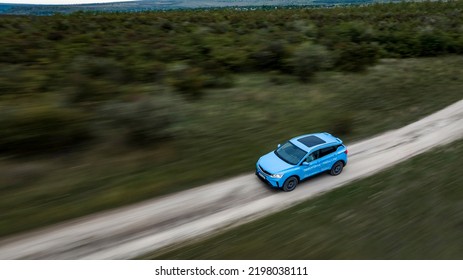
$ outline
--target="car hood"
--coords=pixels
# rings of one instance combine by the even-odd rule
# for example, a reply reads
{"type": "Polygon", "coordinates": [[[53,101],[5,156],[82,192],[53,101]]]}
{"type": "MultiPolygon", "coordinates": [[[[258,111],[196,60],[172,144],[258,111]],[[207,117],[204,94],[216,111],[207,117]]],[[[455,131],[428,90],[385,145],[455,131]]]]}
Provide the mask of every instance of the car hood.
{"type": "Polygon", "coordinates": [[[280,159],[273,151],[263,156],[259,159],[258,164],[264,169],[272,174],[276,174],[277,173],[285,170],[294,166],[287,163],[281,159],[280,159]]]}

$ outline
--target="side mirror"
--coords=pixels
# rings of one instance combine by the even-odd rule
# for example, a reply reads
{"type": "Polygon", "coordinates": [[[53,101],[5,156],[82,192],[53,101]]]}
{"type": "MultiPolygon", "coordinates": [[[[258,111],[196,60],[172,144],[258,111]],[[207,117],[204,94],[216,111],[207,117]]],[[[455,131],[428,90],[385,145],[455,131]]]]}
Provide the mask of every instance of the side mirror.
{"type": "Polygon", "coordinates": [[[308,162],[304,161],[302,163],[303,166],[307,166],[310,164],[308,162]]]}
{"type": "Polygon", "coordinates": [[[281,146],[281,144],[279,144],[278,143],[277,148],[280,148],[281,146]]]}

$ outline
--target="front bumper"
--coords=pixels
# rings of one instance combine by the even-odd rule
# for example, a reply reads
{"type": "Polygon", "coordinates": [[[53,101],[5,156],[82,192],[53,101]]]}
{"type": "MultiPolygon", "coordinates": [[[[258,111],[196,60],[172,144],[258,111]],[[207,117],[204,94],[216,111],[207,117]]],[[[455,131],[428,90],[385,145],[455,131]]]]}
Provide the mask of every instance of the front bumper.
{"type": "Polygon", "coordinates": [[[279,179],[273,178],[264,173],[259,167],[257,164],[256,169],[255,175],[256,173],[256,175],[259,179],[272,187],[279,188],[282,186],[282,182],[280,181],[283,179],[279,179]]]}

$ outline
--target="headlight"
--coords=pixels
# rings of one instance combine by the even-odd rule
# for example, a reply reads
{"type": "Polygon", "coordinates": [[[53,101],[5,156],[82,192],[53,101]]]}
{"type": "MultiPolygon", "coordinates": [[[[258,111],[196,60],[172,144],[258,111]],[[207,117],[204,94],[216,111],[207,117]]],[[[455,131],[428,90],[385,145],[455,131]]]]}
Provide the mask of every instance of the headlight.
{"type": "Polygon", "coordinates": [[[278,179],[282,178],[283,174],[272,174],[274,175],[270,175],[270,177],[278,179]]]}

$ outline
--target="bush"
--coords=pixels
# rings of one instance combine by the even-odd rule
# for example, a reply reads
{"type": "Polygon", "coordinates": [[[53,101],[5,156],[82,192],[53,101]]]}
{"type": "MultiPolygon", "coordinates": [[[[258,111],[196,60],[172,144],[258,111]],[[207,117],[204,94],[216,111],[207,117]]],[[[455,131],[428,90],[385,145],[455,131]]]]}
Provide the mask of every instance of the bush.
{"type": "Polygon", "coordinates": [[[284,64],[283,62],[288,56],[288,52],[285,45],[282,41],[272,41],[266,46],[260,50],[250,54],[250,58],[253,60],[256,69],[261,70],[278,70],[283,69],[284,64]]]}
{"type": "Polygon", "coordinates": [[[367,42],[371,42],[375,36],[375,32],[373,27],[371,25],[364,22],[348,22],[346,23],[341,23],[337,29],[339,36],[350,42],[357,43],[367,42]]]}
{"type": "Polygon", "coordinates": [[[305,20],[295,20],[297,21],[289,22],[286,25],[285,23],[286,29],[293,30],[306,36],[310,38],[315,38],[317,34],[317,27],[311,22],[309,22],[305,20]]]}
{"type": "Polygon", "coordinates": [[[385,32],[379,36],[379,42],[382,46],[389,57],[400,57],[405,58],[418,56],[420,49],[420,45],[419,41],[413,32],[404,31],[402,32],[397,32],[391,33],[385,32]]]}
{"type": "Polygon", "coordinates": [[[337,51],[338,55],[337,56],[336,67],[343,71],[348,71],[355,72],[364,70],[367,66],[374,65],[377,61],[379,56],[380,50],[378,46],[374,44],[368,44],[364,43],[360,44],[350,43],[344,43],[336,46],[337,51]]]}
{"type": "Polygon", "coordinates": [[[14,94],[23,93],[24,91],[23,87],[24,87],[23,69],[19,66],[15,65],[4,64],[0,64],[0,95],[7,94],[14,94]]]}
{"type": "Polygon", "coordinates": [[[173,126],[177,118],[177,113],[175,109],[175,101],[167,97],[154,99],[146,96],[138,100],[132,102],[122,103],[113,103],[105,105],[101,110],[105,118],[110,121],[110,124],[117,129],[120,129],[125,136],[126,140],[131,144],[140,145],[151,145],[156,143],[161,140],[173,137],[175,135],[173,126]]]}
{"type": "Polygon", "coordinates": [[[44,152],[59,151],[70,148],[92,137],[89,127],[88,116],[80,111],[60,108],[42,107],[37,108],[19,109],[14,109],[7,111],[3,111],[0,115],[0,152],[7,153],[23,154],[24,155],[44,152]]]}
{"type": "Polygon", "coordinates": [[[448,48],[450,44],[451,39],[447,36],[443,34],[429,30],[425,30],[420,33],[418,37],[419,45],[419,51],[420,49],[419,55],[424,56],[434,56],[446,53],[448,48]]]}
{"type": "Polygon", "coordinates": [[[324,33],[327,33],[322,40],[329,48],[332,48],[338,44],[343,43],[355,43],[359,44],[363,42],[369,42],[373,41],[376,35],[374,30],[372,26],[366,23],[362,22],[342,22],[337,25],[327,28],[324,33]]]}
{"type": "Polygon", "coordinates": [[[62,77],[62,87],[66,89],[65,95],[66,93],[68,95],[68,99],[71,103],[92,102],[111,99],[121,93],[120,85],[126,83],[129,76],[126,70],[116,61],[113,59],[81,56],[74,59],[68,68],[68,72],[66,76],[62,77]]]}
{"type": "Polygon", "coordinates": [[[310,43],[304,43],[297,47],[288,62],[289,66],[294,74],[298,76],[301,81],[306,82],[314,75],[316,71],[327,69],[331,67],[332,63],[332,58],[330,52],[323,46],[310,43]]]}
{"type": "Polygon", "coordinates": [[[229,88],[233,86],[234,82],[233,76],[227,71],[225,67],[214,60],[205,60],[198,64],[203,69],[204,75],[204,86],[208,88],[229,88]]]}
{"type": "Polygon", "coordinates": [[[170,77],[169,81],[171,86],[172,86],[180,93],[185,95],[191,99],[197,99],[201,96],[206,85],[206,78],[201,69],[197,67],[190,66],[186,64],[177,64],[171,67],[170,73],[170,77]]]}
{"type": "Polygon", "coordinates": [[[108,100],[113,99],[120,95],[122,91],[120,86],[111,82],[103,80],[93,79],[83,76],[79,75],[75,75],[66,82],[67,86],[64,93],[67,94],[67,100],[71,103],[77,103],[94,102],[108,100]]]}
{"type": "Polygon", "coordinates": [[[333,114],[329,121],[328,127],[330,132],[334,135],[341,137],[347,136],[353,132],[354,124],[354,118],[353,114],[344,112],[341,115],[337,114],[333,114]]]}
{"type": "Polygon", "coordinates": [[[117,83],[126,82],[125,77],[127,76],[121,64],[112,58],[106,58],[86,56],[80,56],[75,58],[71,64],[69,70],[71,75],[80,75],[95,79],[95,78],[102,79],[117,83]]]}
{"type": "Polygon", "coordinates": [[[166,73],[166,66],[162,62],[154,61],[148,61],[143,63],[137,62],[131,62],[129,68],[130,66],[130,72],[132,79],[137,82],[148,83],[155,83],[162,82],[165,77],[166,73]]]}

